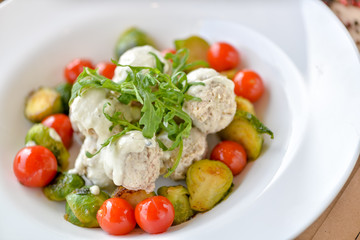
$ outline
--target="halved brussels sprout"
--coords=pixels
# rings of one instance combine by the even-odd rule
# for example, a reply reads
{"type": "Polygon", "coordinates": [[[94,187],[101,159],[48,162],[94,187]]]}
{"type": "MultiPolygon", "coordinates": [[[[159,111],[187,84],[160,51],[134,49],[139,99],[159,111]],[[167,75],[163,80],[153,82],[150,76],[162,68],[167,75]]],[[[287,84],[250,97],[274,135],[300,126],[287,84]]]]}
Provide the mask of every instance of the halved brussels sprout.
{"type": "Polygon", "coordinates": [[[239,70],[234,68],[234,69],[223,71],[222,71],[219,73],[225,76],[229,79],[232,80],[236,74],[239,70]]]}
{"type": "Polygon", "coordinates": [[[212,208],[228,194],[229,190],[232,185],[233,175],[230,169],[223,163],[219,161],[209,160],[205,159],[196,162],[191,165],[188,170],[187,173],[186,181],[190,195],[190,205],[193,210],[201,212],[207,211],[212,208]]]}
{"type": "Polygon", "coordinates": [[[117,41],[115,48],[115,55],[118,60],[122,54],[126,51],[134,47],[139,46],[149,45],[155,47],[154,41],[144,32],[137,28],[133,27],[129,29],[122,33],[117,41]]]}
{"type": "MultiPolygon", "coordinates": [[[[189,50],[189,54],[188,63],[189,63],[201,60],[207,62],[207,53],[210,46],[207,41],[202,38],[198,36],[190,36],[189,38],[176,40],[174,43],[177,51],[178,50],[184,48],[190,49],[189,50]]],[[[188,69],[188,71],[195,69],[199,67],[193,67],[195,68],[188,69]]],[[[198,66],[201,67],[205,67],[203,66],[198,66]]]]}
{"type": "Polygon", "coordinates": [[[58,113],[63,113],[63,107],[60,94],[55,90],[50,88],[42,87],[37,90],[30,93],[26,100],[25,107],[25,114],[26,118],[33,122],[40,122],[46,117],[53,114],[58,113]]]}
{"type": "Polygon", "coordinates": [[[90,190],[88,186],[82,187],[84,188],[74,190],[74,191],[66,196],[66,202],[67,200],[64,218],[71,223],[81,227],[94,228],[99,226],[96,216],[98,209],[100,208],[104,201],[110,197],[106,193],[102,191],[97,195],[93,195],[90,190]]]}
{"type": "Polygon", "coordinates": [[[45,147],[49,149],[55,156],[57,160],[59,167],[60,170],[66,170],[66,169],[68,165],[69,154],[67,150],[63,144],[61,139],[54,129],[48,127],[42,124],[35,124],[28,132],[25,139],[25,143],[27,144],[30,142],[34,142],[36,145],[40,145],[45,147]]]}
{"type": "Polygon", "coordinates": [[[64,201],[66,196],[76,189],[83,187],[85,183],[82,177],[77,174],[63,173],[59,172],[53,181],[43,189],[43,192],[48,199],[55,201],[64,201]]]}
{"type": "Polygon", "coordinates": [[[66,114],[70,113],[69,112],[69,101],[71,97],[72,85],[69,83],[62,83],[58,85],[57,85],[55,89],[60,94],[63,107],[64,111],[62,111],[66,114]]]}
{"type": "Polygon", "coordinates": [[[164,186],[160,187],[157,192],[159,196],[160,195],[163,196],[169,199],[169,201],[173,204],[175,211],[175,217],[173,223],[173,225],[177,225],[184,222],[188,220],[194,215],[194,211],[191,209],[189,199],[189,193],[187,189],[183,186],[181,185],[177,185],[179,186],[169,186],[171,187],[164,186]]]}
{"type": "Polygon", "coordinates": [[[247,99],[240,96],[236,96],[235,99],[237,106],[237,110],[241,110],[247,112],[248,112],[255,116],[255,112],[253,104],[247,99]]]}
{"type": "Polygon", "coordinates": [[[130,190],[125,188],[121,186],[119,186],[113,193],[111,197],[115,197],[122,198],[128,201],[132,206],[135,210],[136,205],[140,202],[145,199],[157,195],[153,192],[148,193],[144,190],[130,190]]]}
{"type": "Polygon", "coordinates": [[[238,110],[235,115],[234,120],[224,129],[219,133],[220,137],[224,140],[229,140],[237,142],[243,146],[246,152],[247,156],[249,160],[255,160],[260,155],[263,143],[263,138],[262,134],[267,132],[273,139],[273,133],[265,126],[252,114],[244,111],[238,110]]]}

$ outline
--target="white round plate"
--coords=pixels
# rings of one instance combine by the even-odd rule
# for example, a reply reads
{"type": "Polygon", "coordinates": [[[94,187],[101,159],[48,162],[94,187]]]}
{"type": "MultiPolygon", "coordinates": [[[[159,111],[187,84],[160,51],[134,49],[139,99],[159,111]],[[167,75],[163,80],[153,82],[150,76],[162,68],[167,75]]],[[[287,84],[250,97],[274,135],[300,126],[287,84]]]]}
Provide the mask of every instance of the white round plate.
{"type": "MultiPolygon", "coordinates": [[[[259,159],[249,164],[243,172],[234,179],[234,191],[227,199],[208,212],[197,216],[187,223],[171,228],[168,232],[154,236],[137,229],[131,234],[121,238],[146,239],[155,237],[159,239],[218,239],[225,236],[229,239],[285,239],[294,238],[318,217],[336,195],[348,177],[359,154],[360,90],[360,64],[356,49],[345,29],[322,2],[308,0],[296,1],[195,1],[131,1],[99,1],[11,0],[0,4],[0,150],[2,157],[0,164],[0,184],[2,215],[0,222],[0,239],[108,239],[113,238],[99,229],[87,229],[77,227],[63,220],[64,204],[48,201],[39,189],[27,188],[18,183],[12,172],[13,159],[18,150],[23,147],[25,134],[31,125],[23,116],[24,99],[29,91],[40,86],[53,86],[64,80],[62,73],[65,64],[75,57],[84,57],[92,59],[96,62],[113,58],[114,45],[119,34],[128,27],[137,26],[153,36],[161,49],[171,47],[173,40],[196,34],[206,38],[209,42],[226,41],[234,45],[241,53],[244,67],[253,69],[263,76],[267,91],[265,95],[255,106],[259,117],[275,134],[274,140],[265,135],[265,146],[259,159]]],[[[71,152],[72,158],[76,158],[76,147],[71,152]]]]}

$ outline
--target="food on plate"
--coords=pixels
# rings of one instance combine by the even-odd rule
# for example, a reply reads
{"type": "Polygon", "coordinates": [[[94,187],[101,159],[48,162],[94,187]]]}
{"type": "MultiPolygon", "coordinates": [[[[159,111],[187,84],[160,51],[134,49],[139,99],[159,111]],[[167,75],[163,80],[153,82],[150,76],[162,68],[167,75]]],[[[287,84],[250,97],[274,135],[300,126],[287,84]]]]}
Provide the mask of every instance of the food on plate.
{"type": "Polygon", "coordinates": [[[177,225],[187,221],[188,220],[195,214],[195,211],[191,209],[189,199],[189,194],[188,190],[184,186],[180,185],[176,186],[168,186],[170,187],[164,186],[160,187],[157,191],[158,195],[166,197],[172,204],[174,208],[175,212],[174,221],[173,220],[173,225],[177,225]]]}
{"type": "Polygon", "coordinates": [[[230,169],[223,163],[219,161],[209,160],[205,159],[196,162],[190,166],[187,172],[186,182],[190,195],[190,205],[193,210],[201,212],[207,211],[214,207],[215,205],[227,195],[232,185],[233,175],[230,169]]]}
{"type": "Polygon", "coordinates": [[[233,79],[233,80],[235,84],[235,93],[237,96],[241,96],[251,101],[252,102],[254,102],[261,98],[264,92],[264,87],[262,79],[257,73],[251,70],[242,70],[238,72],[237,72],[233,79]]]}
{"type": "Polygon", "coordinates": [[[156,196],[155,192],[152,192],[148,193],[144,190],[129,190],[122,186],[118,186],[114,192],[113,192],[111,197],[116,198],[121,198],[125,200],[130,203],[130,204],[135,210],[136,205],[143,200],[153,196],[156,196]]]}
{"type": "Polygon", "coordinates": [[[130,232],[135,228],[136,224],[135,216],[133,207],[125,200],[121,198],[110,198],[105,201],[100,208],[97,213],[97,220],[101,228],[105,231],[112,235],[122,235],[126,234],[130,232]]]}
{"type": "Polygon", "coordinates": [[[58,172],[58,173],[54,179],[52,180],[50,184],[43,188],[43,192],[45,195],[49,200],[58,201],[64,201],[67,195],[71,193],[71,192],[84,186],[85,182],[81,176],[77,174],[72,174],[65,172],[64,173],[58,172]]]}
{"type": "Polygon", "coordinates": [[[19,182],[26,186],[33,187],[41,187],[45,186],[50,183],[55,176],[57,171],[57,163],[56,159],[54,155],[51,151],[46,148],[42,146],[29,146],[21,149],[16,155],[13,164],[13,170],[15,175],[19,182]]]}
{"type": "MultiPolygon", "coordinates": [[[[206,134],[202,133],[200,130],[195,127],[193,127],[190,132],[189,136],[183,142],[183,148],[182,152],[181,159],[175,170],[170,176],[170,178],[176,180],[180,180],[185,179],[185,175],[188,168],[193,162],[203,159],[205,157],[208,147],[206,139],[206,134]]],[[[165,174],[167,170],[173,166],[176,161],[177,157],[179,153],[179,149],[177,148],[171,151],[165,151],[161,157],[162,165],[161,164],[160,174],[165,174]]],[[[158,135],[158,139],[162,141],[165,146],[169,148],[173,142],[168,138],[167,133],[163,132],[158,135]]]]}
{"type": "Polygon", "coordinates": [[[210,65],[210,67],[214,69],[219,72],[233,69],[237,67],[240,63],[241,58],[239,53],[231,44],[224,42],[217,42],[213,44],[212,44],[209,49],[207,53],[207,59],[210,65]]]}
{"type": "Polygon", "coordinates": [[[249,113],[255,116],[255,110],[253,104],[247,99],[239,96],[235,96],[236,106],[237,110],[241,110],[249,113]]]}
{"type": "Polygon", "coordinates": [[[213,149],[210,156],[210,159],[214,160],[218,160],[224,163],[229,167],[232,172],[234,176],[238,175],[245,167],[247,163],[247,158],[246,153],[242,145],[232,141],[223,141],[219,143],[213,148],[213,149]]]}
{"type": "Polygon", "coordinates": [[[67,169],[69,161],[68,160],[70,155],[62,142],[61,138],[53,128],[50,128],[42,124],[34,124],[28,132],[25,138],[25,143],[28,145],[40,145],[45,147],[51,151],[55,155],[60,170],[64,170],[67,169]]]}
{"type": "Polygon", "coordinates": [[[30,93],[26,100],[25,107],[25,115],[27,119],[35,123],[40,122],[46,117],[52,114],[58,113],[62,113],[64,109],[62,104],[61,95],[55,90],[51,88],[42,87],[30,93]]]}
{"type": "Polygon", "coordinates": [[[236,48],[228,43],[220,42],[211,45],[204,39],[198,36],[175,40],[175,47],[161,51],[154,48],[153,40],[140,29],[130,28],[120,36],[116,45],[117,61],[96,63],[86,58],[76,58],[65,67],[66,83],[61,83],[53,88],[40,88],[40,95],[26,104],[33,114],[31,120],[40,123],[32,126],[26,136],[26,147],[19,152],[14,161],[14,172],[19,181],[25,185],[43,187],[43,193],[50,200],[65,201],[65,219],[75,225],[89,228],[100,227],[111,235],[122,235],[131,232],[136,223],[147,233],[162,233],[172,225],[178,225],[191,219],[195,214],[206,212],[225,199],[231,191],[234,177],[242,172],[248,161],[256,159],[261,152],[264,132],[273,138],[273,133],[255,117],[254,98],[247,96],[237,96],[240,57],[236,48]],[[71,148],[74,134],[81,146],[73,165],[69,170],[69,153],[66,148],[71,148]],[[210,150],[206,138],[218,134],[224,140],[210,150]],[[186,180],[171,186],[157,186],[159,177],[169,178],[175,181],[186,180]],[[47,98],[56,100],[56,112],[54,112],[54,101],[47,102],[47,98]],[[211,150],[210,161],[205,158],[211,150]],[[21,164],[27,164],[25,170],[21,169],[21,164]]]}
{"type": "Polygon", "coordinates": [[[85,186],[81,188],[75,190],[66,196],[65,219],[75,225],[82,227],[92,228],[99,227],[99,224],[96,218],[97,212],[104,202],[106,200],[109,198],[108,194],[102,191],[95,185],[90,187],[89,186],[85,186]]]}
{"type": "Polygon", "coordinates": [[[116,64],[109,62],[99,62],[95,67],[96,70],[97,68],[98,73],[103,76],[107,78],[112,79],[114,75],[115,67],[116,69],[116,64]]]}
{"type": "Polygon", "coordinates": [[[85,59],[78,58],[74,59],[67,64],[64,70],[64,75],[66,79],[69,84],[73,84],[76,80],[80,73],[83,71],[84,67],[92,68],[93,69],[94,68],[93,64],[90,60],[86,59],[85,59]]]}
{"type": "Polygon", "coordinates": [[[202,100],[200,101],[192,100],[184,102],[183,110],[190,116],[193,121],[193,124],[205,134],[215,133],[225,128],[232,120],[236,111],[236,105],[234,91],[234,86],[233,82],[212,69],[201,68],[188,73],[188,82],[200,82],[204,85],[195,85],[190,87],[187,93],[202,100]]]}
{"type": "MultiPolygon", "coordinates": [[[[207,59],[207,53],[210,46],[207,41],[202,38],[198,36],[191,36],[185,39],[179,39],[174,41],[174,43],[176,50],[179,50],[185,48],[189,49],[189,54],[188,63],[195,63],[198,61],[206,61],[207,59]]],[[[192,70],[196,69],[196,67],[195,65],[188,70],[192,70]]],[[[207,64],[204,66],[208,66],[207,64]]]]}
{"type": "Polygon", "coordinates": [[[143,31],[135,27],[132,27],[122,33],[118,39],[115,46],[115,53],[116,59],[120,59],[118,58],[123,55],[126,51],[130,49],[138,46],[142,46],[146,45],[155,46],[154,40],[143,31]]]}
{"type": "Polygon", "coordinates": [[[60,94],[63,107],[63,112],[64,114],[68,114],[69,112],[69,103],[68,105],[71,95],[72,84],[71,84],[67,82],[66,82],[58,84],[55,88],[55,90],[60,94]]]}
{"type": "Polygon", "coordinates": [[[255,160],[260,155],[263,143],[263,138],[262,134],[269,134],[273,139],[273,133],[265,126],[252,114],[241,110],[237,111],[233,120],[228,126],[219,133],[222,139],[227,140],[235,141],[243,146],[246,152],[247,156],[249,160],[255,160]]]}
{"type": "Polygon", "coordinates": [[[160,196],[155,196],[146,199],[141,202],[136,206],[135,211],[135,218],[138,225],[145,231],[149,233],[155,234],[165,232],[172,224],[174,220],[175,212],[174,208],[172,204],[166,197],[160,196]]]}
{"type": "Polygon", "coordinates": [[[55,130],[60,137],[64,145],[67,149],[71,146],[72,142],[73,135],[73,131],[71,122],[69,118],[66,114],[54,114],[45,118],[41,123],[46,126],[55,130]]]}

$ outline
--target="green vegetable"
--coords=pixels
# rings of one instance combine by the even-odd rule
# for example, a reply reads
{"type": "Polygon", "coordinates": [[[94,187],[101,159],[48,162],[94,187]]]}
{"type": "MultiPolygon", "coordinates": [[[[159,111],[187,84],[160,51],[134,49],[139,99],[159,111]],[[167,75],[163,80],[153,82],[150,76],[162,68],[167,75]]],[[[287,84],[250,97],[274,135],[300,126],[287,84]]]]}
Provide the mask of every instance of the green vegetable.
{"type": "Polygon", "coordinates": [[[145,200],[145,199],[157,195],[153,192],[148,193],[144,190],[130,190],[120,186],[114,191],[111,197],[115,197],[122,198],[128,201],[133,207],[135,210],[136,205],[143,200],[145,200]]]}
{"type": "Polygon", "coordinates": [[[62,84],[57,85],[55,89],[60,94],[63,107],[65,115],[69,113],[69,101],[71,96],[71,92],[72,86],[70,83],[60,83],[62,84]]]}
{"type": "Polygon", "coordinates": [[[83,187],[85,183],[81,176],[77,174],[61,173],[59,172],[53,181],[43,189],[43,192],[48,199],[55,201],[64,201],[66,196],[76,189],[83,187]]]}
{"type": "Polygon", "coordinates": [[[35,124],[28,132],[25,139],[25,143],[27,144],[30,142],[34,142],[36,145],[40,145],[45,147],[49,149],[55,156],[57,160],[58,164],[60,170],[66,170],[68,163],[69,154],[62,142],[61,139],[55,131],[55,130],[46,126],[42,124],[35,124]]]}
{"type": "Polygon", "coordinates": [[[273,134],[270,129],[269,129],[258,120],[255,116],[250,113],[240,110],[238,110],[235,115],[234,120],[224,129],[219,133],[220,137],[225,140],[229,140],[237,142],[243,146],[247,154],[248,160],[254,160],[260,155],[263,143],[263,138],[262,134],[269,134],[273,139],[273,134]]]}
{"type": "MultiPolygon", "coordinates": [[[[205,62],[207,61],[207,53],[210,46],[207,42],[207,41],[202,38],[198,36],[191,36],[191,37],[184,39],[175,40],[175,44],[176,50],[180,49],[185,48],[189,49],[190,54],[189,55],[188,62],[202,61],[205,62]]],[[[193,68],[187,70],[193,70],[197,68],[198,67],[191,67],[193,68]]],[[[204,64],[203,67],[208,67],[208,64],[204,64]]]]}
{"type": "Polygon", "coordinates": [[[232,185],[233,175],[230,169],[223,163],[219,161],[208,160],[204,159],[206,160],[201,160],[194,163],[188,168],[187,174],[186,181],[190,195],[190,205],[193,210],[201,212],[210,210],[212,208],[227,195],[232,185]]]}
{"type": "Polygon", "coordinates": [[[134,27],[132,27],[121,34],[121,35],[117,41],[115,49],[115,53],[116,59],[120,59],[118,58],[126,51],[134,47],[138,46],[142,46],[146,45],[155,46],[154,42],[146,33],[139,29],[134,27]]]}
{"type": "MultiPolygon", "coordinates": [[[[116,112],[111,116],[103,111],[106,118],[113,123],[110,129],[119,125],[122,131],[112,136],[104,142],[96,153],[91,153],[87,152],[86,156],[90,158],[99,152],[106,146],[113,142],[117,141],[123,135],[132,130],[137,130],[142,131],[143,137],[150,138],[163,129],[168,134],[168,138],[174,142],[168,149],[164,144],[159,142],[160,147],[165,151],[170,151],[182,145],[183,139],[188,137],[192,126],[192,121],[189,115],[181,109],[185,100],[201,100],[186,93],[190,86],[204,83],[188,83],[186,74],[182,71],[192,65],[186,63],[189,54],[187,49],[183,49],[174,54],[167,55],[168,58],[173,60],[173,72],[171,76],[161,71],[161,64],[156,55],[153,55],[159,64],[158,68],[128,66],[131,70],[125,81],[118,83],[112,81],[100,75],[94,70],[87,68],[82,72],[73,86],[70,105],[74,98],[81,95],[90,88],[105,88],[120,93],[118,100],[122,103],[127,104],[133,101],[138,102],[142,104],[141,113],[141,119],[137,122],[131,123],[122,117],[121,112],[116,112]]],[[[179,155],[173,166],[164,177],[168,176],[173,172],[180,161],[181,151],[179,151],[179,155]]],[[[104,104],[104,109],[109,105],[104,104]]]]}
{"type": "Polygon", "coordinates": [[[236,96],[235,99],[237,106],[237,110],[245,111],[246,112],[250,113],[255,116],[255,112],[253,104],[247,99],[239,96],[236,96]]]}
{"type": "Polygon", "coordinates": [[[164,197],[168,198],[171,203],[173,204],[175,211],[175,219],[174,217],[173,225],[177,225],[184,222],[188,220],[194,215],[194,211],[191,209],[189,199],[189,193],[187,189],[183,186],[179,185],[177,186],[170,186],[172,187],[163,186],[158,189],[158,195],[164,196],[164,197]]]}
{"type": "Polygon", "coordinates": [[[63,113],[63,107],[60,94],[53,89],[49,88],[42,87],[37,90],[30,93],[26,100],[25,107],[25,114],[26,118],[33,122],[41,122],[45,118],[50,115],[57,113],[63,113]]]}
{"type": "Polygon", "coordinates": [[[102,191],[97,195],[93,195],[90,191],[89,186],[82,187],[84,188],[74,190],[74,191],[66,196],[66,207],[65,211],[66,211],[64,218],[68,221],[78,226],[90,228],[99,227],[96,217],[97,212],[105,200],[106,200],[110,197],[106,193],[102,191]]]}

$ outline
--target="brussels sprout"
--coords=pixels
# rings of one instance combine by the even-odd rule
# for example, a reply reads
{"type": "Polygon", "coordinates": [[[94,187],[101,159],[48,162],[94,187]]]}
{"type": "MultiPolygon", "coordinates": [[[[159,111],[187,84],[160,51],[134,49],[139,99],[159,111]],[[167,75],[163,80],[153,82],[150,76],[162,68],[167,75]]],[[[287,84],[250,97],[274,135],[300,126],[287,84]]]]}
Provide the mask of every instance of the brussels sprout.
{"type": "Polygon", "coordinates": [[[97,212],[105,200],[106,200],[110,197],[106,193],[102,191],[97,195],[93,195],[90,190],[88,186],[82,187],[84,188],[74,190],[74,191],[66,196],[66,201],[67,201],[66,205],[64,218],[68,221],[78,226],[90,228],[99,227],[96,217],[97,212]]]}
{"type": "Polygon", "coordinates": [[[111,197],[115,197],[122,198],[126,200],[131,204],[134,209],[138,203],[145,199],[157,195],[153,192],[148,193],[144,190],[130,190],[125,188],[121,186],[119,186],[113,193],[111,197]]]}
{"type": "MultiPolygon", "coordinates": [[[[179,40],[175,40],[174,45],[175,43],[176,50],[180,49],[185,48],[189,49],[189,54],[188,63],[189,63],[201,60],[207,62],[207,53],[210,46],[207,42],[207,41],[202,38],[198,36],[191,36],[191,37],[184,39],[179,40]]],[[[199,67],[195,67],[187,70],[191,71],[199,67]]],[[[205,67],[203,66],[198,66],[201,67],[205,67]]]]}
{"type": "Polygon", "coordinates": [[[160,187],[157,192],[159,196],[160,195],[163,196],[169,199],[169,201],[173,204],[175,211],[175,217],[173,223],[173,225],[177,225],[184,222],[188,220],[194,215],[194,211],[191,209],[189,201],[189,193],[187,189],[183,186],[181,185],[177,185],[179,186],[169,186],[171,187],[164,186],[160,187]]]}
{"type": "Polygon", "coordinates": [[[63,107],[60,94],[56,91],[54,89],[42,87],[37,90],[30,93],[26,100],[25,107],[25,114],[26,118],[33,122],[40,122],[46,117],[53,114],[58,113],[63,113],[63,107]]]}
{"type": "Polygon", "coordinates": [[[67,168],[68,164],[69,153],[63,144],[61,139],[54,129],[48,127],[42,124],[35,124],[28,132],[25,139],[26,145],[30,142],[34,142],[36,145],[40,145],[45,147],[49,149],[55,156],[57,160],[59,167],[60,170],[64,170],[67,168]]]}
{"type": "Polygon", "coordinates": [[[243,146],[246,152],[247,156],[249,160],[255,160],[260,155],[263,143],[263,138],[262,134],[267,132],[273,139],[273,133],[265,126],[253,115],[247,112],[239,110],[235,115],[234,119],[226,128],[219,132],[220,137],[224,140],[229,140],[237,142],[243,146]]]}
{"type": "Polygon", "coordinates": [[[248,112],[255,116],[255,112],[253,104],[247,99],[239,96],[236,96],[235,99],[237,106],[237,110],[240,110],[248,112]]]}
{"type": "Polygon", "coordinates": [[[69,112],[69,101],[71,97],[72,85],[69,83],[62,83],[58,85],[57,85],[55,89],[60,94],[63,107],[64,110],[62,111],[66,114],[70,113],[69,112]]]}
{"type": "Polygon", "coordinates": [[[236,74],[239,70],[237,69],[230,69],[232,70],[221,71],[220,74],[221,74],[227,77],[227,78],[232,80],[236,74]]]}
{"type": "Polygon", "coordinates": [[[76,189],[83,187],[85,183],[82,177],[77,174],[63,173],[59,172],[53,181],[43,189],[43,192],[48,199],[55,201],[64,201],[66,196],[76,189]]]}
{"type": "Polygon", "coordinates": [[[141,30],[137,28],[133,27],[132,27],[121,34],[117,41],[115,49],[115,55],[117,59],[126,51],[134,47],[139,46],[149,45],[155,47],[154,41],[145,33],[141,30]]]}
{"type": "Polygon", "coordinates": [[[219,161],[210,160],[204,159],[206,160],[201,160],[194,163],[188,168],[187,174],[186,181],[190,195],[190,205],[193,210],[201,212],[210,210],[212,208],[220,201],[225,197],[229,190],[232,185],[233,175],[230,169],[223,163],[219,161]]]}

